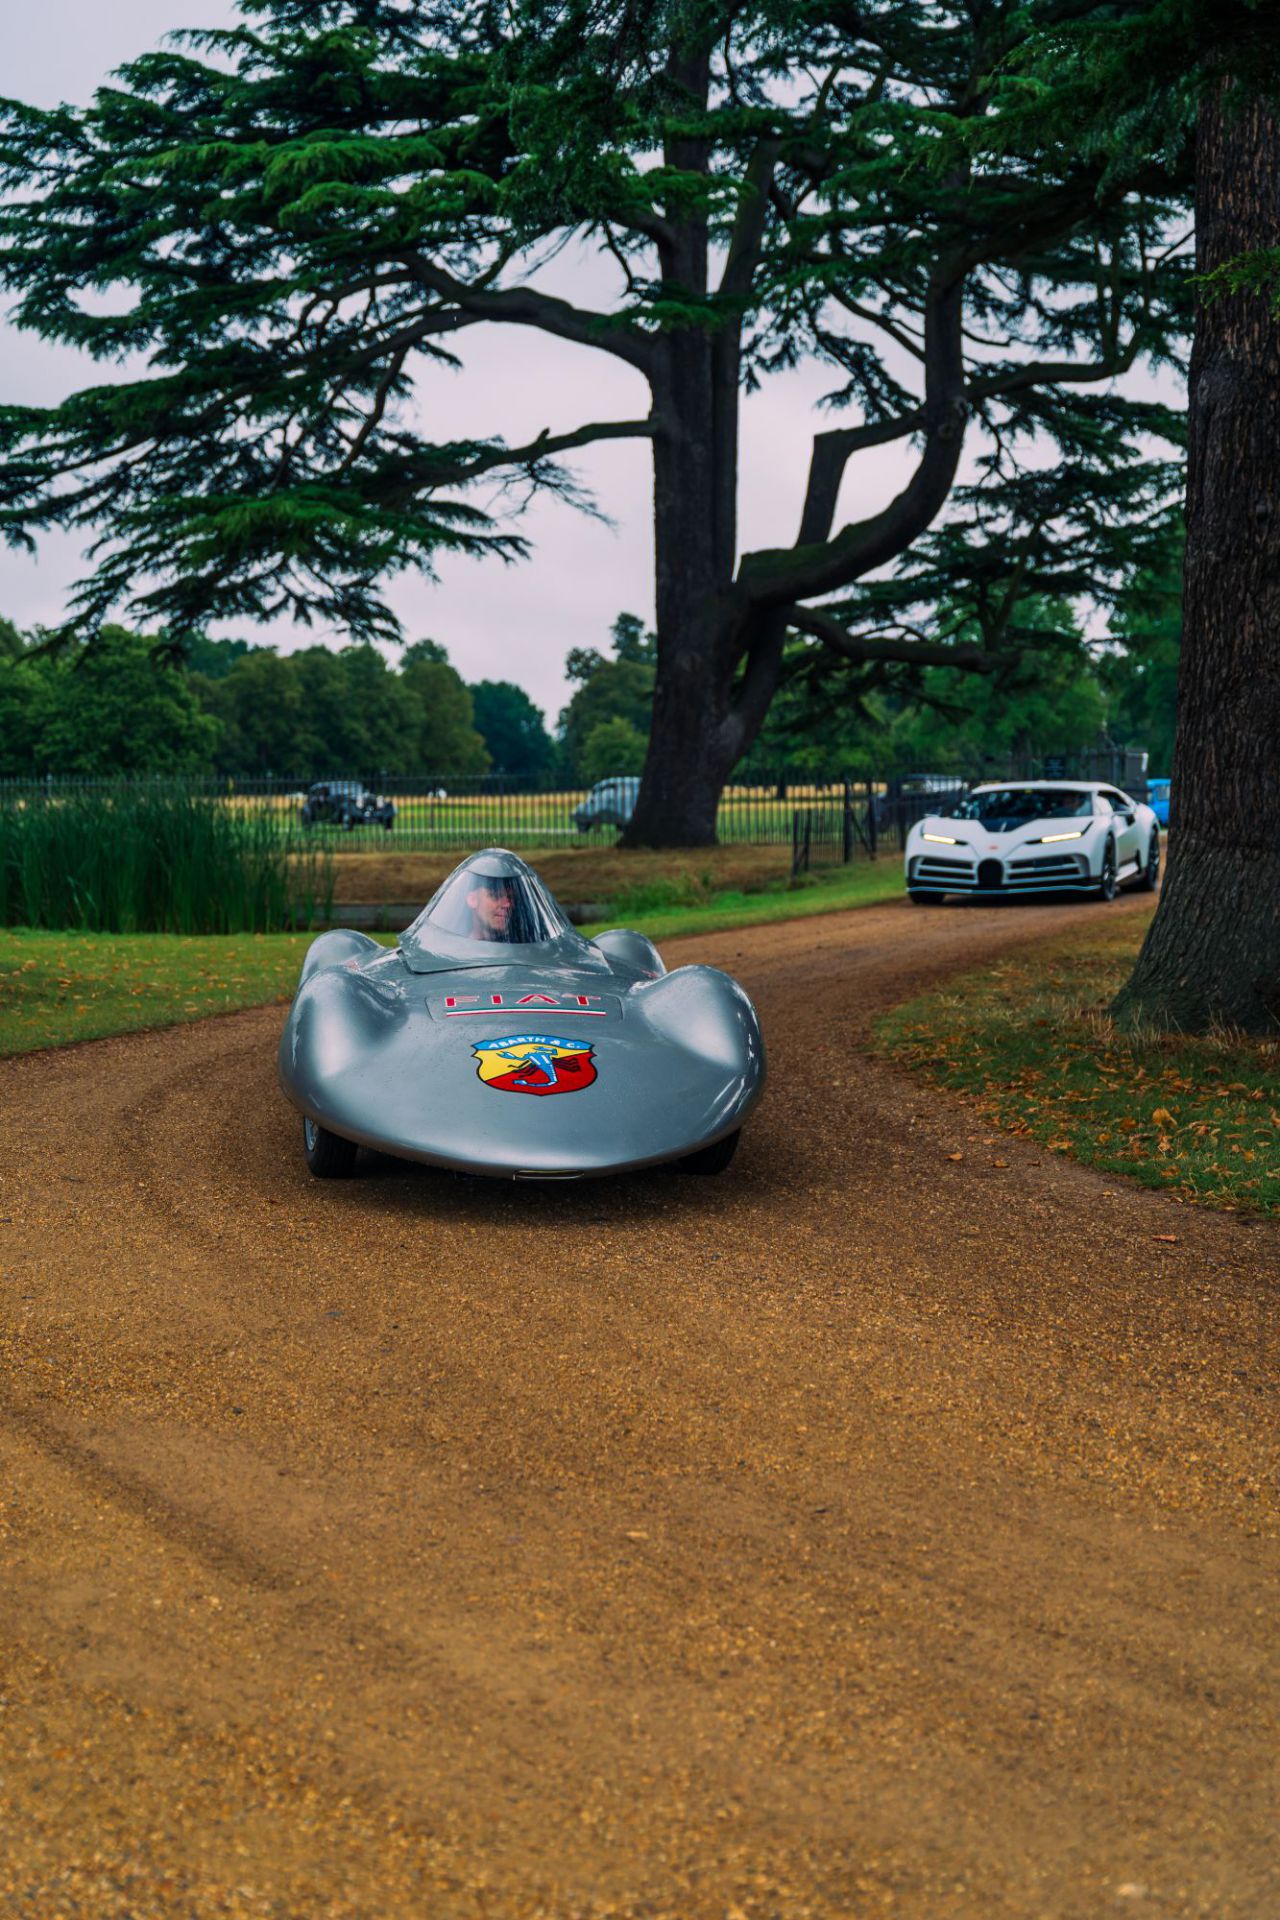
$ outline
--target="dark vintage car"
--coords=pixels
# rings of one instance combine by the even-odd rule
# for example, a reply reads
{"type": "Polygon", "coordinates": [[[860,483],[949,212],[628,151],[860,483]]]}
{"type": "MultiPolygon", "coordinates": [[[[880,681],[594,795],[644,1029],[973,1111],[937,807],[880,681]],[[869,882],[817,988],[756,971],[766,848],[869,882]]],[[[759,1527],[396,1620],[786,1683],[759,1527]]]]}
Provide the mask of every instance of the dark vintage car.
{"type": "Polygon", "coordinates": [[[968,784],[960,775],[949,773],[913,772],[897,776],[889,780],[883,793],[877,793],[872,802],[875,828],[882,834],[896,828],[904,835],[918,821],[944,803],[962,798],[968,784]]]}
{"type": "Polygon", "coordinates": [[[348,831],[360,825],[380,825],[389,831],[394,823],[396,812],[394,802],[368,791],[360,781],[332,780],[314,783],[310,787],[300,809],[300,817],[304,828],[330,823],[348,831]]]}

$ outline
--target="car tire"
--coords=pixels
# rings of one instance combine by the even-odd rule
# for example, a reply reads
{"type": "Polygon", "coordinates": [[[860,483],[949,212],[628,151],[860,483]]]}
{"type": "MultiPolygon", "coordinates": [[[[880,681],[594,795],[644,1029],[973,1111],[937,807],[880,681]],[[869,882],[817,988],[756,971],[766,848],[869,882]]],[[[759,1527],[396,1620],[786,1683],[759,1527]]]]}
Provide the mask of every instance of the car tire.
{"type": "Polygon", "coordinates": [[[703,1176],[718,1175],[726,1169],[734,1158],[740,1138],[740,1129],[707,1146],[687,1155],[677,1162],[678,1170],[684,1173],[703,1176]]]}
{"type": "Polygon", "coordinates": [[[1098,897],[1105,902],[1112,902],[1117,898],[1119,890],[1117,876],[1117,863],[1115,841],[1108,837],[1103,850],[1101,867],[1097,888],[1098,897]]]}
{"type": "Polygon", "coordinates": [[[1137,890],[1145,892],[1154,892],[1158,890],[1160,873],[1160,837],[1158,830],[1153,833],[1149,844],[1147,858],[1137,890]]]}
{"type": "Polygon", "coordinates": [[[311,1175],[318,1178],[347,1178],[353,1172],[358,1150],[356,1143],[334,1134],[308,1116],[304,1116],[302,1124],[304,1157],[311,1175]]]}
{"type": "Polygon", "coordinates": [[[939,891],[928,891],[917,889],[908,889],[908,897],[913,904],[920,906],[935,906],[944,904],[945,895],[939,891]]]}

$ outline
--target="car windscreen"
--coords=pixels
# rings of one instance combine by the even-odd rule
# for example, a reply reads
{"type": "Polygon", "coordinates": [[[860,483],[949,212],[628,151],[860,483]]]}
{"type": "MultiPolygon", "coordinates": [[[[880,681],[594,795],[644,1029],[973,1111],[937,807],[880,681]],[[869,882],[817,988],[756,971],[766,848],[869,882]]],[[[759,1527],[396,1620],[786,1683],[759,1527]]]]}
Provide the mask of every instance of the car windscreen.
{"type": "Polygon", "coordinates": [[[1010,831],[1032,820],[1070,818],[1092,815],[1093,797],[1090,791],[1011,786],[974,792],[956,807],[953,817],[974,820],[993,831],[1010,831]]]}
{"type": "Polygon", "coordinates": [[[552,940],[572,930],[561,909],[531,875],[489,876],[465,868],[454,875],[427,909],[419,932],[432,929],[450,936],[485,943],[534,944],[552,940]]]}

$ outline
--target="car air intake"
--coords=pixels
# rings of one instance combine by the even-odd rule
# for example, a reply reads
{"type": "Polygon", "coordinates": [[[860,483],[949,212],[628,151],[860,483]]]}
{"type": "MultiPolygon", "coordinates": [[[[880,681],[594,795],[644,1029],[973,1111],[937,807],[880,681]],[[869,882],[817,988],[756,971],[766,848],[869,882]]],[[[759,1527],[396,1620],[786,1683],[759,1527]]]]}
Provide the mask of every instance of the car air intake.
{"type": "Polygon", "coordinates": [[[978,866],[978,887],[985,890],[999,889],[1003,881],[1003,864],[997,859],[985,859],[978,866]]]}

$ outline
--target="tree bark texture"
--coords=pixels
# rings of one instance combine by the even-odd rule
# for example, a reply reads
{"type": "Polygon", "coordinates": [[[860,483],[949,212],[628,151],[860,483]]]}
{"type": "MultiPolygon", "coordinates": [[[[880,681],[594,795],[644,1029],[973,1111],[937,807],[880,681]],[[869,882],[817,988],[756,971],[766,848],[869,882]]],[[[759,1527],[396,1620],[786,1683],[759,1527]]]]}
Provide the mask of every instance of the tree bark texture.
{"type": "Polygon", "coordinates": [[[654,507],[657,664],[652,728],[638,807],[624,838],[630,845],[693,846],[714,844],[719,797],[737,756],[725,738],[736,656],[730,630],[729,609],[735,553],[733,497],[737,421],[737,365],[729,382],[717,362],[724,352],[707,332],[680,330],[664,339],[655,372],[654,507]]]}
{"type": "MultiPolygon", "coordinates": [[[[623,838],[627,845],[692,846],[715,844],[719,798],[738,753],[726,751],[725,730],[736,658],[725,619],[735,560],[740,325],[730,320],[715,330],[701,325],[670,328],[656,345],[649,374],[653,403],[655,582],[657,660],[652,727],[637,808],[623,838]]],[[[660,251],[663,282],[680,295],[706,296],[708,284],[708,244],[706,216],[696,213],[672,224],[660,251]]],[[[672,53],[668,77],[690,102],[704,107],[710,83],[709,50],[672,53]]],[[[668,142],[665,158],[672,167],[700,171],[708,161],[700,141],[678,135],[668,142]]]]}
{"type": "MultiPolygon", "coordinates": [[[[1280,1027],[1280,323],[1265,293],[1246,291],[1206,301],[1197,316],[1190,372],[1187,543],[1167,880],[1138,962],[1113,1009],[1122,1023],[1201,1033],[1216,1024],[1258,1032],[1280,1027]]],[[[1222,82],[1207,94],[1199,118],[1196,192],[1197,266],[1202,275],[1251,250],[1280,247],[1280,121],[1273,107],[1222,82]]]]}

